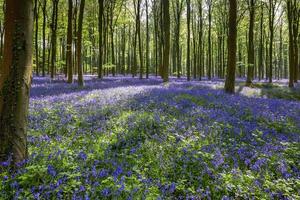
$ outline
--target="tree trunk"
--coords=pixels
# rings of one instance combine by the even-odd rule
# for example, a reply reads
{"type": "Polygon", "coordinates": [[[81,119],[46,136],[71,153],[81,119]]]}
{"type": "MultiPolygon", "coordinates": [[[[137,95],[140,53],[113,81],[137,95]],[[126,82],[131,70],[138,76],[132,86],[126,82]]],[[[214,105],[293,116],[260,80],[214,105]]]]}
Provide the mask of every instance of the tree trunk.
{"type": "Polygon", "coordinates": [[[103,19],[104,7],[103,9],[104,4],[104,0],[100,0],[98,1],[99,5],[98,22],[99,40],[99,53],[98,74],[98,78],[100,78],[100,80],[103,76],[103,68],[102,70],[103,62],[103,39],[102,41],[103,33],[103,19]]]}
{"type": "Polygon", "coordinates": [[[254,74],[254,59],[255,55],[254,48],[254,31],[255,13],[255,0],[249,0],[249,15],[250,19],[249,24],[248,43],[248,67],[246,85],[249,86],[253,83],[252,82],[254,74]]]}
{"type": "Polygon", "coordinates": [[[81,54],[82,48],[82,28],[83,18],[84,12],[85,0],[81,0],[80,5],[79,15],[78,19],[78,23],[77,40],[77,59],[78,77],[78,85],[81,87],[85,86],[84,85],[83,74],[83,70],[81,54]]]}
{"type": "Polygon", "coordinates": [[[259,56],[259,63],[258,70],[259,70],[258,77],[260,81],[263,77],[263,68],[264,70],[263,61],[264,48],[263,33],[263,20],[264,16],[263,12],[264,12],[263,8],[263,4],[261,2],[261,14],[260,18],[261,16],[260,23],[260,39],[259,56]]]}
{"type": "Polygon", "coordinates": [[[294,87],[294,82],[296,82],[295,79],[297,80],[298,57],[298,53],[297,44],[298,33],[299,19],[299,10],[300,8],[298,7],[297,0],[287,0],[287,16],[288,20],[289,38],[289,87],[294,87]]]}
{"type": "Polygon", "coordinates": [[[228,47],[228,58],[227,75],[225,83],[225,91],[228,93],[234,93],[235,91],[235,77],[236,61],[236,57],[237,43],[236,45],[237,37],[237,1],[235,0],[229,0],[229,22],[228,47]]]}
{"type": "Polygon", "coordinates": [[[146,0],[146,77],[148,80],[149,76],[149,45],[150,41],[149,28],[149,21],[148,17],[149,19],[148,8],[148,0],[146,0]]]}
{"type": "Polygon", "coordinates": [[[170,45],[170,21],[169,4],[169,0],[164,0],[163,3],[163,13],[164,35],[164,43],[163,62],[163,80],[164,82],[168,82],[169,80],[169,75],[168,77],[169,69],[169,63],[170,45]]]}
{"type": "Polygon", "coordinates": [[[38,34],[39,26],[38,22],[39,16],[39,11],[38,0],[35,0],[34,12],[35,20],[35,59],[36,71],[36,75],[39,76],[39,56],[38,39],[38,34]]]}
{"type": "Polygon", "coordinates": [[[141,30],[141,19],[140,21],[141,16],[140,12],[141,8],[141,0],[138,0],[137,5],[137,12],[136,10],[137,19],[136,23],[137,29],[137,33],[139,45],[139,51],[140,67],[140,74],[139,78],[142,79],[143,77],[143,54],[142,47],[141,30]]]}
{"type": "Polygon", "coordinates": [[[198,46],[198,60],[199,58],[198,65],[199,65],[198,68],[199,68],[198,71],[199,80],[201,80],[202,76],[202,53],[203,55],[202,47],[202,43],[203,27],[203,23],[202,19],[203,21],[202,12],[202,0],[198,0],[198,9],[199,19],[198,24],[199,22],[199,26],[198,41],[199,39],[198,46]]]}
{"type": "Polygon", "coordinates": [[[29,94],[31,82],[32,62],[32,47],[33,25],[33,0],[10,0],[6,2],[6,10],[10,12],[5,12],[5,29],[4,56],[2,66],[0,70],[0,117],[0,162],[3,162],[11,158],[13,163],[15,164],[22,161],[27,158],[27,138],[26,134],[28,106],[29,102],[29,94]]]}
{"type": "Polygon", "coordinates": [[[208,79],[211,80],[212,74],[212,58],[211,41],[211,32],[212,16],[212,0],[208,0],[208,18],[209,22],[208,29],[208,79]]]}
{"type": "Polygon", "coordinates": [[[42,68],[42,74],[43,78],[45,76],[45,72],[46,58],[46,15],[47,0],[44,0],[43,3],[43,28],[42,33],[43,31],[42,35],[43,39],[43,50],[42,55],[43,53],[42,68]]]}
{"type": "Polygon", "coordinates": [[[56,53],[57,35],[57,26],[58,8],[58,4],[59,0],[53,0],[53,6],[52,21],[50,26],[52,31],[51,40],[51,48],[52,46],[51,55],[51,78],[53,79],[55,74],[56,64],[56,53]]]}
{"type": "Polygon", "coordinates": [[[68,19],[67,36],[67,51],[66,60],[68,76],[68,83],[73,83],[73,76],[72,53],[72,28],[73,8],[73,4],[72,0],[68,0],[68,7],[69,5],[68,12],[68,19]]]}
{"type": "Polygon", "coordinates": [[[187,80],[190,81],[190,62],[191,64],[190,59],[190,9],[191,11],[190,4],[190,0],[185,1],[187,2],[187,58],[186,62],[187,76],[187,80]]]}

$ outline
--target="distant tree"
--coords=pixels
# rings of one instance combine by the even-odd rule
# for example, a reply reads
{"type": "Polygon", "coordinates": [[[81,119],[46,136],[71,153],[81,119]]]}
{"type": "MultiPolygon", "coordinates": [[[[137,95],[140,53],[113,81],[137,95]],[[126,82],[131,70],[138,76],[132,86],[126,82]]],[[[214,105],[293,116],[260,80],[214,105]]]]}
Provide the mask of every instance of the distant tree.
{"type": "Polygon", "coordinates": [[[234,93],[235,91],[235,78],[236,60],[237,40],[237,1],[235,0],[229,0],[229,22],[228,43],[228,55],[227,68],[227,72],[225,84],[225,91],[228,93],[234,93]]]}
{"type": "Polygon", "coordinates": [[[47,0],[43,0],[42,13],[43,11],[43,23],[42,34],[43,42],[42,47],[43,45],[42,50],[42,76],[45,76],[45,72],[46,58],[46,19],[47,9],[46,11],[47,7],[47,0]]]}
{"type": "Polygon", "coordinates": [[[175,51],[174,49],[175,55],[175,57],[173,61],[174,65],[173,67],[177,72],[177,77],[180,78],[182,72],[181,68],[180,57],[180,37],[181,19],[182,12],[183,10],[184,0],[178,0],[174,1],[171,1],[171,2],[173,6],[175,19],[174,18],[175,24],[174,43],[175,43],[174,45],[175,51]]]}
{"type": "Polygon", "coordinates": [[[212,32],[211,34],[212,30],[212,1],[214,0],[207,0],[208,12],[208,71],[207,69],[208,74],[206,75],[208,75],[208,79],[211,80],[212,76],[212,41],[211,43],[212,36],[212,32]]]}
{"type": "Polygon", "coordinates": [[[150,40],[149,23],[149,5],[148,0],[146,0],[146,77],[148,80],[149,76],[150,58],[149,56],[150,50],[150,40]]]}
{"type": "Polygon", "coordinates": [[[38,0],[35,0],[34,7],[34,11],[35,27],[35,57],[36,73],[38,77],[39,74],[39,46],[38,41],[39,37],[38,39],[39,27],[39,4],[38,0]]]}
{"type": "Polygon", "coordinates": [[[31,82],[32,64],[32,47],[33,25],[33,0],[6,0],[6,10],[10,12],[5,12],[5,30],[4,53],[3,62],[0,69],[0,141],[0,162],[4,162],[11,157],[14,164],[22,161],[27,158],[27,138],[26,134],[27,124],[27,119],[29,99],[29,94],[31,82]]]}
{"type": "Polygon", "coordinates": [[[269,40],[269,72],[268,76],[269,80],[269,83],[272,83],[273,73],[273,52],[274,34],[274,30],[275,22],[274,24],[277,9],[279,0],[269,0],[267,6],[268,4],[268,8],[269,14],[268,12],[269,24],[269,35],[270,33],[269,40]]]}

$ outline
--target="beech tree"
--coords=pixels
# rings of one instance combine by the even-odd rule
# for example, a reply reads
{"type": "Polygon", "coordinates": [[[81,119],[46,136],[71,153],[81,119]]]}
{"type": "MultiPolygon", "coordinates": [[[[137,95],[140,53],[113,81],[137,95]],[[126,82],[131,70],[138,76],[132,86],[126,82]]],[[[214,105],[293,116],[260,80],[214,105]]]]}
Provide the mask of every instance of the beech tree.
{"type": "Polygon", "coordinates": [[[190,56],[190,31],[191,33],[190,28],[190,23],[191,9],[190,0],[186,0],[187,8],[187,51],[186,64],[187,76],[187,80],[190,81],[190,63],[191,65],[190,56]]]}
{"type": "Polygon", "coordinates": [[[27,119],[29,99],[29,94],[31,82],[32,64],[33,16],[33,0],[6,0],[6,10],[10,12],[5,12],[5,26],[4,55],[2,64],[0,70],[0,151],[0,163],[11,159],[14,164],[22,161],[27,158],[27,137],[26,133],[27,125],[27,119]]]}
{"type": "Polygon", "coordinates": [[[166,82],[169,80],[168,74],[169,72],[169,63],[170,45],[170,21],[169,4],[169,0],[164,0],[163,3],[163,24],[164,30],[163,28],[164,34],[164,43],[163,62],[163,81],[166,82]]]}
{"type": "Polygon", "coordinates": [[[73,38],[72,29],[73,8],[73,2],[72,0],[68,0],[68,20],[67,37],[67,46],[66,61],[68,73],[68,83],[72,83],[73,81],[73,73],[72,50],[72,42],[73,38]]]}
{"type": "Polygon", "coordinates": [[[228,93],[234,93],[235,91],[235,79],[236,61],[236,57],[237,43],[236,45],[237,39],[237,1],[235,0],[229,0],[229,25],[228,40],[227,45],[228,43],[228,53],[227,70],[227,74],[225,84],[225,91],[228,93]]]}
{"type": "Polygon", "coordinates": [[[85,0],[81,0],[80,3],[80,7],[78,21],[77,39],[77,59],[78,77],[78,84],[80,87],[84,86],[83,72],[82,61],[82,57],[81,59],[82,53],[82,29],[83,19],[85,3],[85,0]]]}
{"type": "Polygon", "coordinates": [[[249,21],[248,46],[248,69],[247,76],[246,85],[250,86],[252,83],[254,72],[254,61],[255,57],[254,46],[254,32],[255,14],[255,6],[256,0],[247,0],[249,13],[249,21]]]}
{"type": "Polygon", "coordinates": [[[296,76],[298,76],[297,72],[298,72],[297,68],[299,67],[298,64],[298,46],[297,48],[298,42],[299,19],[300,7],[299,2],[296,0],[287,0],[287,16],[288,20],[289,40],[289,87],[294,87],[294,82],[296,82],[298,77],[296,76]]]}

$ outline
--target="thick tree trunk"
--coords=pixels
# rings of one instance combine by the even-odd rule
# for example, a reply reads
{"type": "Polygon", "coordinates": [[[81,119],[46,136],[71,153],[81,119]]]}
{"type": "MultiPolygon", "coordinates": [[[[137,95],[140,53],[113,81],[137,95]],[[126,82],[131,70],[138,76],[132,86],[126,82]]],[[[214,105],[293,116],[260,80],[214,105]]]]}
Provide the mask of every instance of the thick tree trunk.
{"type": "Polygon", "coordinates": [[[13,164],[23,161],[27,156],[27,140],[26,136],[27,118],[29,99],[29,93],[31,81],[32,65],[32,47],[33,25],[33,0],[10,0],[6,2],[6,10],[10,12],[5,12],[5,32],[4,55],[2,66],[0,70],[0,135],[0,162],[6,161],[11,156],[13,164]]]}
{"type": "Polygon", "coordinates": [[[228,93],[234,93],[235,89],[235,77],[236,61],[236,57],[237,43],[236,45],[237,37],[237,1],[235,0],[229,0],[229,25],[228,44],[228,55],[227,74],[225,84],[225,91],[228,93]]]}

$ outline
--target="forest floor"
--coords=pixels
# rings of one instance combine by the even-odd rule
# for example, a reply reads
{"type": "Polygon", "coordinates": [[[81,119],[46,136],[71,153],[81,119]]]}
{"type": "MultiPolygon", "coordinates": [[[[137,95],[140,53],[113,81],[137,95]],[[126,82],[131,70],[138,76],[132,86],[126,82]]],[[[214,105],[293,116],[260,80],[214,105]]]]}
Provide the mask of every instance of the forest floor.
{"type": "Polygon", "coordinates": [[[76,83],[70,85],[61,80],[50,81],[50,79],[34,77],[30,103],[28,137],[30,155],[28,161],[11,176],[5,167],[0,167],[0,199],[10,199],[17,196],[22,199],[167,199],[247,199],[251,198],[262,199],[300,199],[300,86],[292,90],[286,87],[286,83],[278,81],[271,85],[261,82],[255,83],[252,88],[243,86],[242,80],[238,80],[235,96],[223,93],[223,80],[187,82],[183,79],[171,79],[170,83],[164,84],[160,80],[153,77],[148,80],[133,79],[128,77],[107,78],[99,80],[86,75],[85,88],[78,88],[76,83]]]}

